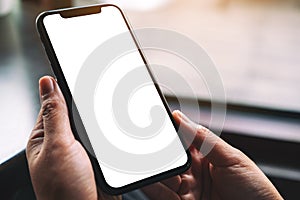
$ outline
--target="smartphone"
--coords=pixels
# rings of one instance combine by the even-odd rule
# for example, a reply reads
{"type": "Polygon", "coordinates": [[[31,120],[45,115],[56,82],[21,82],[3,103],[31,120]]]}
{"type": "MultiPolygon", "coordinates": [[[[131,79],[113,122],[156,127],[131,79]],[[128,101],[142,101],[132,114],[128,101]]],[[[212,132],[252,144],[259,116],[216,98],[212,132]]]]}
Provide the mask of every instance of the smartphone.
{"type": "Polygon", "coordinates": [[[178,129],[158,84],[155,79],[130,26],[120,8],[110,4],[103,4],[84,7],[56,10],[44,12],[39,15],[36,22],[38,31],[55,75],[67,103],[72,130],[77,140],[81,142],[88,154],[92,163],[96,181],[103,191],[114,195],[124,193],[184,172],[190,167],[191,157],[181,138],[178,133],[178,129]],[[132,104],[128,103],[131,98],[132,104]]]}

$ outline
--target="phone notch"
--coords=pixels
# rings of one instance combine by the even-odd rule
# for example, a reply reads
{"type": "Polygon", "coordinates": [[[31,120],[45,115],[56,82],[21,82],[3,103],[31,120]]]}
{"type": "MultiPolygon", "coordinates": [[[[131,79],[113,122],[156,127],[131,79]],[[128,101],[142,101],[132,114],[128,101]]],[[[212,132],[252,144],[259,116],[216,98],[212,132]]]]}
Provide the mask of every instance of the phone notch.
{"type": "Polygon", "coordinates": [[[88,7],[72,9],[69,9],[61,11],[58,13],[62,16],[61,17],[65,18],[69,18],[81,16],[93,14],[101,13],[101,6],[92,6],[88,7]]]}

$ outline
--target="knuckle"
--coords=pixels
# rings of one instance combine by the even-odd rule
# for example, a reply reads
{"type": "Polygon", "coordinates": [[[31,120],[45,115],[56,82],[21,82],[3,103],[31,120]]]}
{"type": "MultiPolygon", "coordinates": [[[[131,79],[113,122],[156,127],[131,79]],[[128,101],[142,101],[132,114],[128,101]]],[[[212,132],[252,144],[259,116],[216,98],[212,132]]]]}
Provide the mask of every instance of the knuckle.
{"type": "Polygon", "coordinates": [[[207,135],[211,132],[208,130],[208,129],[201,125],[198,125],[197,128],[197,134],[201,134],[204,135],[202,134],[207,135]]]}
{"type": "Polygon", "coordinates": [[[50,98],[52,99],[48,99],[43,102],[42,107],[42,113],[43,117],[46,117],[47,118],[52,116],[56,114],[60,110],[63,108],[62,103],[59,99],[55,98],[50,98]]]}

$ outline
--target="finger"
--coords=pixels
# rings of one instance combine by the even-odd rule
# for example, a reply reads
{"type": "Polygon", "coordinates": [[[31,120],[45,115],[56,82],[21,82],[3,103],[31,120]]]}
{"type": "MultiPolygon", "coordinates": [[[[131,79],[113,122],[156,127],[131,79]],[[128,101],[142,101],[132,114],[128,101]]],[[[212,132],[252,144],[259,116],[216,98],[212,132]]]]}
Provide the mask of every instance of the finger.
{"type": "Polygon", "coordinates": [[[200,153],[198,149],[193,146],[190,146],[189,150],[192,158],[192,161],[190,171],[192,172],[189,172],[195,175],[195,176],[199,176],[200,173],[201,175],[202,165],[203,155],[200,153]]]}
{"type": "MultiPolygon", "coordinates": [[[[190,192],[196,184],[196,182],[195,177],[191,174],[187,174],[185,173],[180,175],[181,177],[181,184],[179,189],[177,193],[181,196],[182,195],[184,195],[190,193],[190,192]]],[[[197,188],[198,190],[201,188],[197,188]]]]}
{"type": "Polygon", "coordinates": [[[171,190],[166,186],[161,183],[154,183],[154,184],[147,186],[143,188],[142,189],[142,190],[145,194],[150,200],[159,200],[163,199],[174,200],[180,200],[179,196],[173,191],[171,190]]]}
{"type": "Polygon", "coordinates": [[[55,80],[52,77],[46,76],[40,79],[39,84],[40,88],[41,108],[41,113],[43,122],[44,134],[44,139],[46,143],[57,143],[57,142],[66,144],[75,139],[71,131],[70,124],[67,107],[63,96],[55,80]]]}
{"type": "Polygon", "coordinates": [[[183,131],[183,136],[186,140],[191,141],[194,146],[198,149],[200,149],[201,153],[207,158],[209,162],[216,166],[225,166],[232,165],[240,161],[239,155],[242,153],[224,141],[208,129],[202,126],[197,124],[192,121],[182,113],[179,111],[174,111],[173,116],[181,131],[183,131]]]}
{"type": "Polygon", "coordinates": [[[209,166],[210,164],[207,159],[203,158],[202,161],[202,187],[201,191],[202,197],[201,199],[208,200],[213,198],[210,197],[211,193],[211,178],[209,170],[209,166]]]}
{"type": "Polygon", "coordinates": [[[41,112],[39,112],[38,117],[36,121],[36,123],[30,135],[27,145],[26,149],[27,153],[27,154],[31,152],[35,152],[35,154],[38,154],[41,148],[41,146],[43,142],[44,135],[43,126],[43,121],[41,112]]]}
{"type": "MultiPolygon", "coordinates": [[[[43,111],[44,110],[40,109],[35,125],[31,133],[27,144],[26,151],[26,155],[28,160],[30,160],[32,158],[34,159],[39,153],[41,149],[44,139],[44,132],[43,115],[43,111]],[[33,155],[34,157],[31,156],[33,155]]],[[[40,101],[42,104],[41,94],[40,96],[40,101]]]]}
{"type": "Polygon", "coordinates": [[[161,181],[162,185],[163,184],[173,191],[176,192],[179,190],[181,183],[181,179],[179,175],[172,177],[161,181]]]}
{"type": "Polygon", "coordinates": [[[43,119],[42,114],[42,110],[40,109],[35,125],[30,135],[28,145],[31,146],[30,144],[32,143],[36,143],[37,140],[43,139],[44,135],[43,119]]]}

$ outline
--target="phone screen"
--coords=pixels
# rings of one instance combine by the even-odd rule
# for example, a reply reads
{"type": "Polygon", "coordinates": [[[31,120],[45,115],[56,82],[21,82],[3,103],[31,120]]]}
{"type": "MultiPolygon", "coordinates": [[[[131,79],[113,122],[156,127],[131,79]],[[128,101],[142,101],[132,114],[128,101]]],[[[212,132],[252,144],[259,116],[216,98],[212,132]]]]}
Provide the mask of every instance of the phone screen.
{"type": "Polygon", "coordinates": [[[188,161],[188,157],[149,72],[132,36],[128,33],[125,43],[121,42],[119,47],[123,49],[126,44],[131,51],[124,53],[111,61],[108,66],[97,66],[94,71],[92,66],[86,66],[86,62],[98,65],[104,59],[108,59],[111,49],[97,52],[101,46],[120,34],[130,31],[120,10],[113,6],[106,6],[101,8],[101,12],[98,13],[65,18],[58,13],[51,14],[44,17],[43,23],[68,86],[72,94],[83,124],[106,182],[113,188],[118,188],[185,165],[188,161]],[[81,91],[90,90],[90,85],[78,85],[78,79],[89,82],[89,76],[97,76],[95,89],[92,96],[81,95],[75,94],[77,87],[81,87],[81,91]],[[92,107],[93,114],[85,110],[87,106],[92,107]],[[88,61],[92,55],[97,55],[93,62],[88,61]],[[82,76],[84,66],[88,76],[82,76]],[[133,91],[123,91],[134,86],[133,91]],[[89,104],[84,99],[91,100],[89,104]]]}

